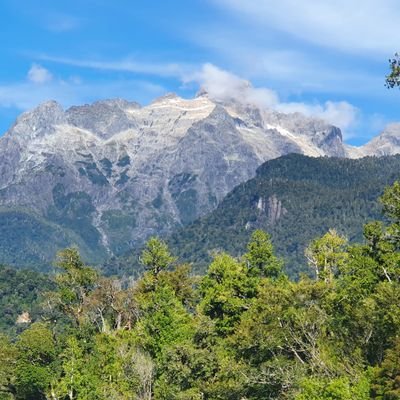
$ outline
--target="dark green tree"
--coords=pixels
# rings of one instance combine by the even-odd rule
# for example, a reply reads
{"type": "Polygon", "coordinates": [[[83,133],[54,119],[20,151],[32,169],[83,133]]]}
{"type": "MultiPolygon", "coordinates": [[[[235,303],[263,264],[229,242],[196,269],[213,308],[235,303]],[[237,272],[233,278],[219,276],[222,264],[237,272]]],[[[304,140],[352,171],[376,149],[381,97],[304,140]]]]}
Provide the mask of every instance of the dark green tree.
{"type": "Polygon", "coordinates": [[[400,399],[400,340],[398,337],[395,341],[394,346],[386,351],[384,360],[380,366],[375,369],[375,373],[373,378],[371,398],[379,400],[396,400],[400,399]]]}
{"type": "Polygon", "coordinates": [[[250,275],[260,277],[265,277],[275,279],[282,275],[282,262],[275,256],[273,246],[269,235],[265,232],[261,230],[255,230],[253,233],[247,247],[247,253],[243,256],[249,268],[250,275]]]}
{"type": "Polygon", "coordinates": [[[217,332],[223,336],[232,332],[236,323],[240,320],[241,315],[249,306],[250,300],[255,294],[255,281],[248,276],[246,267],[240,262],[225,253],[217,255],[211,264],[207,273],[202,280],[200,286],[200,292],[202,299],[199,305],[201,312],[215,321],[217,332]]]}
{"type": "Polygon", "coordinates": [[[0,399],[12,399],[16,393],[15,380],[15,375],[17,359],[17,351],[15,346],[10,339],[0,333],[0,399]]]}
{"type": "Polygon", "coordinates": [[[52,332],[44,323],[35,323],[20,335],[16,344],[17,352],[17,360],[15,374],[16,378],[15,382],[17,395],[17,398],[28,400],[36,400],[45,399],[53,374],[55,373],[56,347],[52,332]]]}
{"type": "Polygon", "coordinates": [[[160,271],[165,270],[175,261],[175,257],[172,256],[168,248],[167,244],[163,241],[156,237],[152,237],[147,241],[145,248],[142,253],[140,258],[141,264],[145,266],[146,269],[152,272],[154,276],[158,275],[160,271]]]}

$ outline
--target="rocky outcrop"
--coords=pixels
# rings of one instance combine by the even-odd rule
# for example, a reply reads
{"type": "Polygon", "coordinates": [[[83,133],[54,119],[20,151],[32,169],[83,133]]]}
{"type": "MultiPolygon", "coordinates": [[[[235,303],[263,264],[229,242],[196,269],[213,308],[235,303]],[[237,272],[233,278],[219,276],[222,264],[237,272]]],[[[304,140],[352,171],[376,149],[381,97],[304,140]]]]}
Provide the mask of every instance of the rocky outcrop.
{"type": "Polygon", "coordinates": [[[268,220],[269,224],[274,225],[281,217],[287,213],[287,210],[282,206],[282,202],[281,201],[276,195],[273,195],[268,198],[268,220]]]}
{"type": "Polygon", "coordinates": [[[17,317],[16,324],[20,325],[23,324],[27,324],[31,323],[31,318],[29,313],[25,311],[26,312],[23,312],[17,317]]]}
{"type": "Polygon", "coordinates": [[[400,154],[400,123],[392,123],[385,128],[382,133],[363,146],[358,149],[358,154],[365,155],[371,155],[382,156],[400,154]]]}

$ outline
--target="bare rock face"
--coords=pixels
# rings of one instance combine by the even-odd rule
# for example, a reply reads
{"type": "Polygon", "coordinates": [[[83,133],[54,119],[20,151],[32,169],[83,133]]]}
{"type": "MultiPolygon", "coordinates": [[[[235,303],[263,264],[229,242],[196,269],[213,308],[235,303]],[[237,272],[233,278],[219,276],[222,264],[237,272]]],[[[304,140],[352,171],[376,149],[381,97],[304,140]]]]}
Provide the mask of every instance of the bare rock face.
{"type": "MultiPolygon", "coordinates": [[[[80,238],[89,247],[110,254],[119,254],[140,243],[152,234],[163,234],[212,210],[233,187],[253,177],[258,166],[270,159],[294,152],[312,156],[346,156],[348,151],[343,144],[340,130],[322,121],[295,114],[287,115],[232,101],[223,103],[211,100],[205,92],[189,101],[174,95],[163,96],[145,107],[119,99],[102,101],[89,105],[72,107],[65,111],[55,102],[47,102],[20,116],[12,127],[0,140],[0,207],[32,210],[50,223],[59,225],[80,238]]],[[[278,200],[268,199],[271,223],[277,220],[282,212],[278,200]]]]}
{"type": "Polygon", "coordinates": [[[62,124],[66,122],[66,117],[62,108],[61,105],[54,101],[49,101],[40,105],[33,110],[25,113],[20,116],[10,131],[21,140],[32,140],[39,137],[51,134],[55,132],[55,126],[62,124]]]}
{"type": "Polygon", "coordinates": [[[268,220],[269,224],[274,225],[281,217],[287,213],[287,210],[282,206],[282,202],[278,199],[276,195],[273,195],[268,198],[268,220]]]}
{"type": "MultiPolygon", "coordinates": [[[[276,224],[281,217],[287,213],[287,210],[283,207],[280,199],[274,194],[267,198],[259,197],[255,205],[258,210],[260,214],[260,220],[264,220],[268,225],[272,225],[276,224]]],[[[246,225],[246,230],[250,229],[253,225],[248,221],[246,225]]]]}
{"type": "Polygon", "coordinates": [[[31,321],[30,314],[27,312],[23,312],[17,317],[16,324],[20,325],[21,324],[27,324],[31,323],[31,321]]]}
{"type": "Polygon", "coordinates": [[[67,122],[71,125],[89,131],[104,139],[110,138],[115,134],[129,129],[133,129],[137,128],[135,121],[129,118],[126,111],[130,109],[134,110],[141,107],[136,103],[131,103],[121,99],[113,100],[99,101],[90,105],[74,106],[68,109],[65,114],[67,122]]]}

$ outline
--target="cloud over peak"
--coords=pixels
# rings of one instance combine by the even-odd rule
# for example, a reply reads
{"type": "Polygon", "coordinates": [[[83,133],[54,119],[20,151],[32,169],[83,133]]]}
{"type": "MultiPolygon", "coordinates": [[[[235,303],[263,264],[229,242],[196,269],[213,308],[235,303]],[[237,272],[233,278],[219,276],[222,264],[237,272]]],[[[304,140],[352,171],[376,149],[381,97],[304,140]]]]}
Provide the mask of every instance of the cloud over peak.
{"type": "Polygon", "coordinates": [[[250,103],[262,107],[272,107],[279,101],[277,95],[274,91],[267,88],[254,88],[249,81],[245,80],[230,72],[219,68],[212,64],[206,62],[201,69],[182,79],[185,81],[195,81],[203,89],[208,93],[211,98],[222,101],[239,100],[246,103],[250,103]]]}
{"type": "MultiPolygon", "coordinates": [[[[261,108],[266,108],[285,113],[299,112],[307,116],[319,118],[339,127],[347,138],[351,136],[355,126],[359,121],[359,111],[356,107],[345,101],[327,101],[323,103],[315,102],[311,103],[305,102],[288,102],[282,101],[278,93],[270,88],[266,87],[254,87],[250,82],[235,74],[210,63],[206,63],[199,66],[190,65],[145,63],[109,61],[104,62],[85,60],[59,59],[47,57],[54,62],[102,70],[126,71],[135,74],[163,76],[166,74],[179,80],[185,85],[193,83],[207,92],[212,99],[223,101],[237,101],[246,104],[251,104],[261,108]],[[166,69],[166,65],[171,67],[166,69]]],[[[43,88],[49,86],[62,86],[64,91],[71,88],[71,81],[67,85],[62,81],[56,83],[50,71],[38,64],[33,64],[28,73],[28,80],[33,85],[41,84],[43,88]]],[[[81,93],[84,85],[73,85],[78,88],[81,93]]]]}
{"type": "Polygon", "coordinates": [[[358,121],[359,111],[356,107],[345,101],[333,102],[335,101],[327,101],[323,103],[289,102],[281,101],[277,92],[267,87],[253,87],[250,82],[230,72],[219,68],[212,64],[208,63],[203,65],[201,69],[184,78],[186,83],[192,81],[197,83],[201,88],[207,92],[210,98],[222,101],[229,101],[233,100],[247,104],[255,105],[261,108],[268,108],[284,113],[293,113],[298,112],[310,117],[314,117],[322,119],[342,129],[346,137],[351,136],[351,131],[358,121]]]}

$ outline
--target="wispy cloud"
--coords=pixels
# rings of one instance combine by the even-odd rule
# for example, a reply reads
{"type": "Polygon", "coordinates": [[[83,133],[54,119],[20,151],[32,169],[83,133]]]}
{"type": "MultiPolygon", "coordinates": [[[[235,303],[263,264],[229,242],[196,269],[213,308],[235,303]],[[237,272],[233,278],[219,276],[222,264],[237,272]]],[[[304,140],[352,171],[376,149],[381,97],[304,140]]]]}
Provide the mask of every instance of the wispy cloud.
{"type": "MultiPolygon", "coordinates": [[[[339,95],[384,95],[384,76],[385,70],[379,70],[386,67],[386,57],[381,58],[379,66],[375,61],[366,62],[358,57],[354,57],[339,55],[330,50],[314,48],[288,39],[283,35],[272,31],[270,25],[266,23],[261,27],[256,24],[248,27],[238,24],[240,28],[213,25],[206,30],[194,28],[191,32],[187,34],[194,43],[211,53],[211,59],[219,60],[218,64],[227,66],[238,74],[267,85],[272,86],[289,95],[305,93],[339,95]]],[[[243,14],[240,19],[244,19],[243,14]]]]}
{"type": "Polygon", "coordinates": [[[53,32],[59,33],[72,31],[78,29],[82,25],[82,20],[74,16],[65,14],[52,12],[47,14],[43,17],[44,21],[43,24],[46,29],[53,32]]]}
{"type": "Polygon", "coordinates": [[[358,52],[370,57],[376,55],[380,57],[386,54],[392,54],[397,48],[400,42],[400,32],[398,28],[398,22],[400,18],[400,8],[397,0],[365,0],[361,2],[342,0],[281,0],[277,2],[273,0],[254,0],[250,1],[234,0],[211,0],[215,3],[257,24],[282,32],[309,43],[316,45],[353,53],[358,52]]]}
{"type": "Polygon", "coordinates": [[[323,103],[311,103],[298,102],[284,103],[277,104],[276,109],[277,110],[284,113],[289,113],[298,112],[306,116],[312,117],[316,117],[341,128],[343,132],[345,139],[348,139],[355,136],[354,130],[360,122],[360,110],[353,105],[345,101],[334,102],[332,101],[327,101],[323,103]]]}
{"type": "MultiPolygon", "coordinates": [[[[285,86],[291,88],[291,94],[307,90],[317,91],[345,92],[351,89],[349,83],[359,84],[360,91],[365,91],[376,85],[383,86],[380,78],[359,72],[342,71],[316,63],[298,52],[286,51],[269,51],[265,49],[259,50],[250,46],[246,47],[239,39],[232,54],[225,54],[228,58],[232,67],[242,71],[244,75],[254,79],[263,78],[275,84],[285,82],[285,86]]],[[[184,82],[190,81],[194,75],[201,73],[199,64],[168,62],[155,62],[141,61],[131,58],[127,58],[116,60],[103,60],[81,59],[54,56],[41,54],[35,56],[38,60],[82,68],[109,71],[119,71],[165,78],[174,78],[184,82]]],[[[220,41],[221,52],[232,47],[228,42],[220,41]]],[[[224,79],[220,75],[219,79],[224,79]]]]}
{"type": "Polygon", "coordinates": [[[221,69],[210,63],[205,63],[200,69],[182,77],[183,83],[196,82],[199,86],[207,91],[210,97],[219,100],[225,100],[238,99],[243,102],[254,104],[258,106],[266,108],[274,106],[278,103],[278,96],[273,90],[266,88],[254,88],[251,83],[236,75],[231,72],[221,69]]]}
{"type": "Polygon", "coordinates": [[[182,63],[168,63],[146,62],[138,61],[131,58],[127,58],[119,60],[114,60],[110,61],[106,60],[89,60],[61,57],[57,57],[46,55],[37,55],[38,59],[45,61],[77,67],[86,68],[109,71],[119,71],[143,74],[154,75],[162,77],[174,77],[179,78],[188,74],[193,70],[194,65],[182,63]]]}

